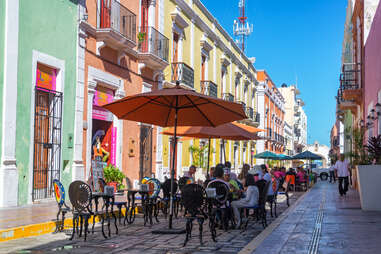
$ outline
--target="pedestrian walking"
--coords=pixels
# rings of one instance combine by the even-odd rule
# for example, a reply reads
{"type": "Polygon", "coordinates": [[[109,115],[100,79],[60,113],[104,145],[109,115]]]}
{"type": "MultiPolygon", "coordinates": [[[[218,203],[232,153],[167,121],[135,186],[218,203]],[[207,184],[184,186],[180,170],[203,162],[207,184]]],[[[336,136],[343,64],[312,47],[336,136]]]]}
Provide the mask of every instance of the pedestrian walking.
{"type": "Polygon", "coordinates": [[[345,158],[344,154],[342,154],[341,153],[340,158],[335,164],[334,169],[335,167],[336,177],[337,175],[339,182],[339,187],[338,185],[340,197],[341,196],[346,195],[347,190],[348,192],[349,180],[349,174],[350,176],[349,167],[349,163],[345,158]]]}
{"type": "Polygon", "coordinates": [[[331,182],[336,183],[335,168],[335,162],[332,162],[331,167],[329,169],[329,182],[331,183],[333,183],[331,182]]]}

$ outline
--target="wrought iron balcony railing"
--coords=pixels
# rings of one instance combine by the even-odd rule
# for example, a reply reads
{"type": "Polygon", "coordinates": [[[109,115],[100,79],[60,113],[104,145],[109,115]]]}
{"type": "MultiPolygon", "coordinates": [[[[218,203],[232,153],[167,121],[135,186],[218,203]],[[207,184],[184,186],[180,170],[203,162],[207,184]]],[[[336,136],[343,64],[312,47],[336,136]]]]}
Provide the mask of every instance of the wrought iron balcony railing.
{"type": "Polygon", "coordinates": [[[179,81],[179,82],[184,84],[191,88],[194,88],[194,70],[186,64],[182,62],[174,62],[176,63],[172,63],[171,70],[172,68],[172,82],[174,82],[179,81]]]}
{"type": "Polygon", "coordinates": [[[201,93],[207,95],[218,98],[217,97],[217,85],[211,81],[200,81],[201,89],[201,93]]]}
{"type": "Polygon", "coordinates": [[[342,67],[342,72],[340,75],[340,89],[345,90],[351,90],[358,89],[360,88],[360,84],[359,80],[361,79],[361,63],[344,63],[342,67]]]}
{"type": "Polygon", "coordinates": [[[153,27],[149,26],[143,26],[145,27],[140,27],[138,37],[138,48],[139,52],[144,53],[149,53],[154,55],[168,62],[169,46],[169,41],[167,37],[162,34],[153,27]]]}
{"type": "Polygon", "coordinates": [[[222,96],[224,100],[231,101],[229,102],[234,102],[234,95],[233,95],[230,93],[223,93],[223,96],[222,96]]]}
{"type": "Polygon", "coordinates": [[[101,8],[99,14],[99,28],[110,28],[121,34],[129,40],[135,42],[136,42],[136,15],[124,6],[119,3],[119,2],[115,0],[109,1],[101,1],[101,8]]]}

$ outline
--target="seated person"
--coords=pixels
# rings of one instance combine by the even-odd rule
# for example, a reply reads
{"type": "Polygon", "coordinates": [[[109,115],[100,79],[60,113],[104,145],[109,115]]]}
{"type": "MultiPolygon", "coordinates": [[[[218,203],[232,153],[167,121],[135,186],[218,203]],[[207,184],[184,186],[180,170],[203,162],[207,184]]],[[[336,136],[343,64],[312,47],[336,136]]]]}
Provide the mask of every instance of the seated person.
{"type": "Polygon", "coordinates": [[[285,167],[281,167],[280,170],[280,174],[282,178],[285,178],[286,174],[286,168],[285,167]]]}
{"type": "Polygon", "coordinates": [[[239,198],[241,194],[241,191],[239,186],[236,180],[235,180],[231,178],[231,174],[232,174],[228,168],[225,168],[224,174],[224,178],[225,182],[229,183],[230,191],[232,193],[232,197],[234,201],[235,200],[239,198]]]}
{"type": "Polygon", "coordinates": [[[282,173],[278,167],[275,167],[273,173],[274,177],[278,179],[282,178],[282,173]]]}
{"type": "Polygon", "coordinates": [[[245,197],[241,199],[232,202],[232,206],[234,214],[237,223],[235,228],[239,228],[241,224],[241,219],[240,215],[239,208],[250,207],[252,207],[258,204],[259,194],[259,192],[257,186],[255,186],[255,182],[253,177],[249,177],[246,179],[247,189],[246,187],[245,197]]]}
{"type": "Polygon", "coordinates": [[[298,169],[298,173],[296,174],[297,180],[298,178],[299,183],[304,183],[306,182],[305,175],[306,175],[303,169],[304,168],[299,167],[298,169]]]}
{"type": "Polygon", "coordinates": [[[194,182],[195,184],[195,179],[196,167],[195,165],[191,165],[189,168],[188,172],[186,172],[184,173],[184,177],[187,177],[191,179],[193,184],[194,182]]]}

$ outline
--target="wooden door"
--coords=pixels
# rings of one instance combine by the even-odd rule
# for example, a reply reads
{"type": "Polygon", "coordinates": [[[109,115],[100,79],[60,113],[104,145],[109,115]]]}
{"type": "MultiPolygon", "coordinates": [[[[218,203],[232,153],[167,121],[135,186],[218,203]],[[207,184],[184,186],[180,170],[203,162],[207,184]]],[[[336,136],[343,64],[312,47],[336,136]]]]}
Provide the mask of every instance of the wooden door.
{"type": "Polygon", "coordinates": [[[50,135],[49,126],[49,93],[45,92],[41,92],[37,90],[36,93],[35,119],[34,142],[34,158],[33,187],[35,189],[43,189],[47,188],[48,175],[49,157],[49,139],[50,135]]]}

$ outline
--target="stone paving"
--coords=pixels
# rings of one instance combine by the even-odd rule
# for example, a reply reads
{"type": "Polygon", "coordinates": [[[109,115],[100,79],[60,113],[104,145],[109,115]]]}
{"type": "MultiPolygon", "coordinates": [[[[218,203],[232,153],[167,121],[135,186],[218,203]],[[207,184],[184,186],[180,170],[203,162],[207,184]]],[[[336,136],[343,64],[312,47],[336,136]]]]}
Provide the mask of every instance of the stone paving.
{"type": "MultiPolygon", "coordinates": [[[[112,234],[111,239],[104,239],[101,235],[99,226],[96,232],[88,237],[88,241],[84,243],[83,238],[76,238],[72,241],[68,240],[69,237],[63,233],[43,235],[38,237],[32,237],[4,242],[0,243],[0,253],[33,253],[37,254],[56,253],[90,253],[94,254],[99,253],[237,253],[259,234],[263,229],[262,225],[258,224],[249,224],[247,230],[243,232],[240,230],[229,230],[227,233],[222,230],[217,230],[217,243],[212,242],[207,220],[204,224],[203,246],[199,245],[198,232],[198,226],[196,222],[194,224],[192,237],[185,248],[183,244],[185,238],[185,234],[177,235],[154,235],[150,232],[155,229],[160,229],[168,226],[167,222],[164,218],[160,218],[160,223],[150,226],[143,227],[142,218],[137,218],[134,224],[126,226],[119,226],[120,231],[118,235],[112,234]]],[[[284,196],[281,195],[278,206],[278,215],[288,208],[285,202],[284,196]]],[[[184,227],[185,219],[176,219],[174,225],[177,228],[184,227]]],[[[303,193],[296,193],[290,197],[291,206],[303,193]]],[[[268,215],[268,222],[270,223],[275,219],[268,215]]]]}
{"type": "MultiPolygon", "coordinates": [[[[329,254],[370,253],[374,254],[381,253],[381,212],[365,212],[361,210],[358,193],[354,190],[350,190],[345,197],[341,197],[338,193],[337,184],[331,184],[327,182],[319,182],[312,190],[305,195],[297,206],[290,209],[285,218],[265,239],[262,243],[259,243],[254,252],[255,254],[298,253],[320,253],[329,254]]],[[[245,248],[246,249],[256,241],[254,241],[245,248]]]]}

